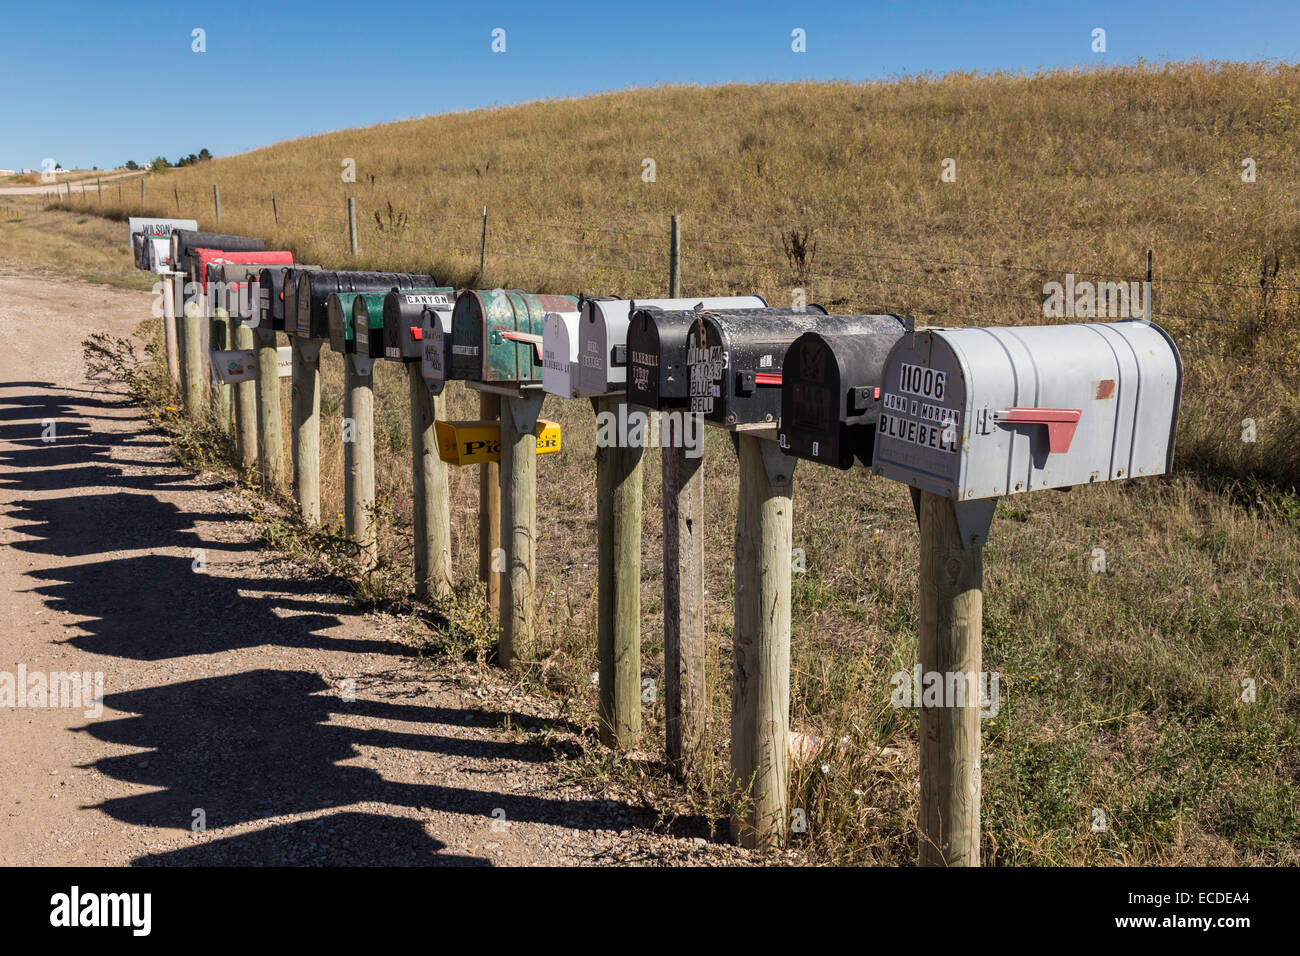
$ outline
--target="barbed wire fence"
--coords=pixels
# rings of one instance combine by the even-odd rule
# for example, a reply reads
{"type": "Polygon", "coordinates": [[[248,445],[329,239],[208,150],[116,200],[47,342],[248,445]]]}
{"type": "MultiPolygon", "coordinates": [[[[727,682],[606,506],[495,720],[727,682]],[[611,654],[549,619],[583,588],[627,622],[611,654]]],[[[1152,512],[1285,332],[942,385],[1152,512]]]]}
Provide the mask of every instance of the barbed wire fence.
{"type": "MultiPolygon", "coordinates": [[[[46,198],[76,206],[112,203],[133,214],[184,215],[211,221],[213,231],[221,231],[221,216],[245,229],[299,237],[316,260],[345,262],[361,255],[369,261],[407,261],[407,271],[428,271],[449,263],[481,280],[486,262],[489,274],[528,277],[534,267],[544,267],[549,287],[591,294],[663,293],[668,283],[669,218],[638,210],[601,216],[600,222],[620,222],[619,228],[588,221],[563,222],[538,209],[498,217],[486,206],[481,216],[445,214],[432,194],[420,200],[430,208],[412,211],[383,202],[367,210],[358,205],[351,221],[345,199],[329,202],[279,193],[153,186],[146,176],[124,192],[121,181],[68,183],[50,189],[46,198]]],[[[851,234],[863,224],[820,222],[816,228],[790,221],[728,222],[713,218],[686,226],[681,239],[683,271],[692,286],[713,294],[779,289],[835,310],[906,313],[926,324],[1021,324],[1089,320],[1091,316],[1052,317],[1045,310],[1049,282],[1108,284],[1145,282],[1145,272],[871,252],[823,244],[821,236],[851,234]]],[[[1300,286],[1276,283],[1277,263],[1270,278],[1266,258],[1257,284],[1162,274],[1158,266],[1151,277],[1151,317],[1168,326],[1189,361],[1201,356],[1272,368],[1284,373],[1300,372],[1300,286]]],[[[1133,262],[1140,262],[1144,250],[1134,250],[1133,262]]],[[[1128,317],[1101,313],[1099,319],[1128,317]]]]}

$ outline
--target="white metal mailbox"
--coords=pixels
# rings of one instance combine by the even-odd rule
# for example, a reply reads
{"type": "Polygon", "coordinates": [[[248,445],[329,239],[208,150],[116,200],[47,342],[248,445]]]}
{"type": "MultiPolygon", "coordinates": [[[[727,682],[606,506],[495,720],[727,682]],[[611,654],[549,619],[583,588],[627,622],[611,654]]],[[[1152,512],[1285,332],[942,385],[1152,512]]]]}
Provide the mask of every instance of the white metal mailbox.
{"type": "Polygon", "coordinates": [[[1172,467],[1175,425],[1180,402],[1182,371],[1180,355],[1171,337],[1159,327],[1138,319],[1118,322],[1026,327],[929,329],[904,336],[892,350],[884,366],[881,409],[873,457],[874,473],[961,502],[1021,492],[1166,473],[1172,467]]]}
{"type": "Polygon", "coordinates": [[[581,318],[580,313],[546,313],[542,336],[543,359],[542,386],[544,392],[566,398],[579,397],[577,364],[579,341],[579,325],[581,318]]]}
{"type": "Polygon", "coordinates": [[[197,230],[198,226],[196,220],[143,217],[128,217],[128,241],[133,251],[137,268],[158,273],[170,271],[170,234],[177,229],[197,230]]]}
{"type": "Polygon", "coordinates": [[[761,296],[733,296],[727,297],[643,299],[585,299],[581,304],[581,317],[572,360],[578,364],[571,377],[576,380],[571,395],[589,397],[621,393],[626,390],[627,361],[626,350],[627,335],[631,314],[638,308],[651,307],[671,311],[691,310],[697,307],[709,310],[721,310],[761,308],[768,304],[761,296]]]}
{"type": "Polygon", "coordinates": [[[446,380],[450,377],[452,329],[452,308],[427,306],[422,315],[422,334],[421,371],[424,379],[434,394],[440,394],[445,386],[446,380]]]}

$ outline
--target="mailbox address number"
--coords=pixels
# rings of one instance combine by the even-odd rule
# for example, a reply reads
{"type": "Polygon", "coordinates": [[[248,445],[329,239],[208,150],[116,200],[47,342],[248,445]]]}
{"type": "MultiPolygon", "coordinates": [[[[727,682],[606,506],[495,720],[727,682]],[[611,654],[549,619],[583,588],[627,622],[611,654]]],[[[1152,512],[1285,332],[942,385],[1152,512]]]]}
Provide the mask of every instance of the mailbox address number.
{"type": "Polygon", "coordinates": [[[902,363],[900,367],[899,389],[903,392],[942,401],[945,392],[946,380],[945,372],[926,367],[902,363]]]}

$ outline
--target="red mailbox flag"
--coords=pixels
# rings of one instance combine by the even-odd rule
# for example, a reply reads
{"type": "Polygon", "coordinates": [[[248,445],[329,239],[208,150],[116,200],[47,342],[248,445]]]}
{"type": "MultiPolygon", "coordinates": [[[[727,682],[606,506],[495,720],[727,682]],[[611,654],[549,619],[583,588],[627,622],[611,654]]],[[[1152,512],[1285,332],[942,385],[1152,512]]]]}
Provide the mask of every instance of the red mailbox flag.
{"type": "Polygon", "coordinates": [[[195,248],[193,252],[197,263],[203,291],[207,292],[207,265],[213,264],[285,266],[294,264],[293,253],[288,251],[262,251],[236,252],[204,248],[195,248]]]}

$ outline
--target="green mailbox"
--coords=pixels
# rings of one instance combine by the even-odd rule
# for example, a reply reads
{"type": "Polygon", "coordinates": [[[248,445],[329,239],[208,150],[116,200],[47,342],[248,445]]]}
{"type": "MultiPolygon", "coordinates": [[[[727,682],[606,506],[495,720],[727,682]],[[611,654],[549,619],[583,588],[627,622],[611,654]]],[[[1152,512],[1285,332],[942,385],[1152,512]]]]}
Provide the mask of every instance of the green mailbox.
{"type": "Polygon", "coordinates": [[[504,384],[527,385],[540,384],[542,369],[541,343],[547,313],[578,314],[578,297],[497,290],[489,291],[464,290],[456,299],[452,317],[452,378],[504,384]]]}
{"type": "Polygon", "coordinates": [[[353,320],[356,299],[363,297],[373,301],[369,304],[375,307],[375,311],[381,309],[385,292],[358,293],[354,292],[330,293],[326,301],[326,307],[330,348],[338,354],[354,354],[356,350],[353,320]]]}

